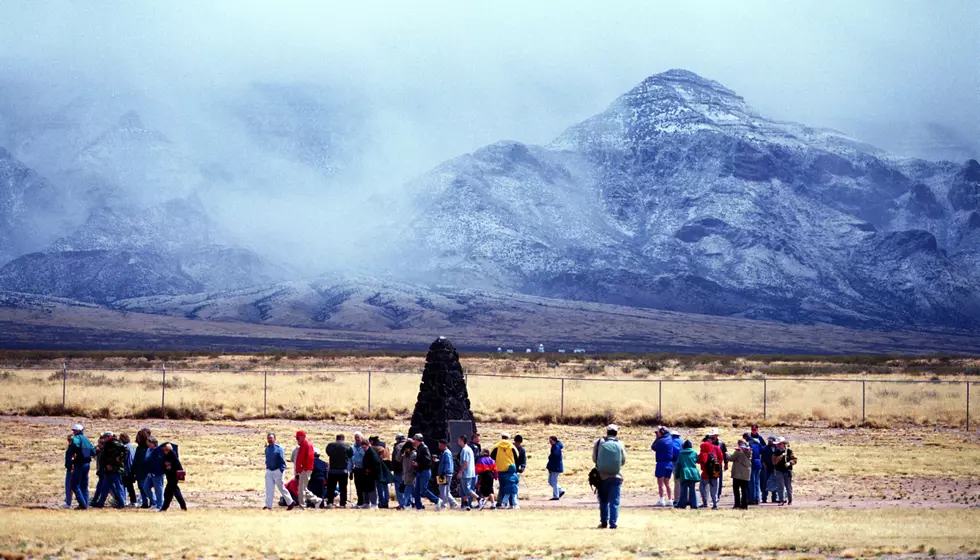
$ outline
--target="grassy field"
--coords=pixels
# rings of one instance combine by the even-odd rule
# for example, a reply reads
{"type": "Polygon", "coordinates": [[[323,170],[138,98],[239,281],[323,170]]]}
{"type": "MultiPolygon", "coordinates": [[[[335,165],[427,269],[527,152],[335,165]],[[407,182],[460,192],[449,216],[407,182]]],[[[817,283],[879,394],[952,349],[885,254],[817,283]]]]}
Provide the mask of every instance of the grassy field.
{"type": "MultiPolygon", "coordinates": [[[[976,361],[896,360],[894,364],[838,364],[827,362],[766,362],[744,359],[697,362],[693,359],[546,357],[463,357],[470,397],[477,420],[508,423],[535,422],[591,423],[614,419],[619,422],[657,424],[661,422],[690,426],[756,421],[772,424],[850,426],[862,423],[862,409],[873,425],[931,425],[961,427],[966,423],[966,372],[978,372],[976,361]],[[918,383],[895,383],[895,379],[915,379],[918,383]]],[[[240,356],[186,357],[170,365],[165,399],[171,416],[201,419],[243,419],[269,417],[300,419],[393,419],[409,417],[417,395],[423,358],[418,356],[301,358],[240,356]]],[[[108,358],[96,361],[76,360],[71,364],[67,384],[67,411],[58,410],[62,397],[61,362],[46,363],[41,370],[0,369],[0,412],[11,414],[71,413],[105,417],[160,416],[162,375],[159,363],[108,358]]]]}
{"type": "MultiPolygon", "coordinates": [[[[660,554],[697,557],[868,557],[880,554],[914,555],[975,555],[980,553],[980,483],[975,470],[980,461],[980,438],[960,432],[918,428],[887,430],[784,429],[778,434],[789,437],[799,458],[795,480],[796,497],[793,508],[759,507],[743,513],[730,510],[731,492],[726,488],[720,511],[680,512],[655,508],[654,460],[649,448],[654,429],[641,426],[623,428],[622,438],[628,448],[621,527],[615,535],[592,530],[597,521],[594,498],[585,481],[596,427],[480,424],[485,444],[492,444],[502,429],[526,435],[529,465],[522,484],[521,512],[397,512],[323,511],[263,513],[262,445],[266,430],[278,431],[286,443],[297,428],[305,429],[320,449],[336,432],[377,434],[390,441],[393,433],[406,430],[405,422],[369,420],[350,423],[260,421],[226,422],[87,420],[90,434],[107,429],[132,432],[148,425],[159,439],[178,442],[189,479],[181,485],[192,511],[160,514],[143,511],[61,511],[64,437],[74,418],[26,418],[0,417],[0,551],[37,557],[338,557],[419,557],[448,556],[526,558],[557,556],[594,558],[660,554]],[[565,499],[550,503],[546,478],[547,436],[557,434],[566,445],[565,499]]],[[[733,442],[740,430],[722,428],[722,438],[733,442]]],[[[684,437],[697,438],[703,430],[687,429],[684,437]]]]}

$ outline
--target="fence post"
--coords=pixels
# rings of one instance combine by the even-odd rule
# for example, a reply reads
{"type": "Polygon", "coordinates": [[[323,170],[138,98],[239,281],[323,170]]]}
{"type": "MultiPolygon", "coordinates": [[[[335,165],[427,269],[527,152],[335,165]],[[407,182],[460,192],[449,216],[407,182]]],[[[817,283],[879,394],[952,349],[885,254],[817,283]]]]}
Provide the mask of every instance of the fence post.
{"type": "Polygon", "coordinates": [[[162,387],[161,400],[161,413],[163,418],[166,418],[165,398],[166,384],[166,365],[164,361],[162,364],[162,382],[161,389],[162,387]]]}
{"type": "Polygon", "coordinates": [[[267,378],[268,370],[264,370],[264,379],[263,402],[263,418],[267,418],[267,378]]]}
{"type": "Polygon", "coordinates": [[[67,362],[63,360],[63,402],[62,404],[63,410],[66,406],[66,395],[67,373],[67,362]]]}
{"type": "Polygon", "coordinates": [[[969,432],[970,430],[970,399],[971,383],[968,378],[966,385],[966,431],[969,432]]]}
{"type": "Polygon", "coordinates": [[[866,377],[862,379],[862,423],[866,422],[866,377]]]}
{"type": "Polygon", "coordinates": [[[371,370],[368,370],[368,384],[367,391],[368,389],[367,396],[367,410],[369,416],[371,413],[371,394],[372,378],[372,374],[371,370]]]}
{"type": "Polygon", "coordinates": [[[763,382],[764,386],[763,395],[763,417],[765,421],[767,418],[767,373],[764,373],[763,382]]]}
{"type": "Polygon", "coordinates": [[[661,422],[663,418],[662,411],[662,387],[663,379],[661,374],[658,384],[658,416],[661,422]]]}
{"type": "Polygon", "coordinates": [[[561,379],[561,390],[560,413],[560,418],[564,419],[565,399],[565,379],[563,376],[561,379]]]}

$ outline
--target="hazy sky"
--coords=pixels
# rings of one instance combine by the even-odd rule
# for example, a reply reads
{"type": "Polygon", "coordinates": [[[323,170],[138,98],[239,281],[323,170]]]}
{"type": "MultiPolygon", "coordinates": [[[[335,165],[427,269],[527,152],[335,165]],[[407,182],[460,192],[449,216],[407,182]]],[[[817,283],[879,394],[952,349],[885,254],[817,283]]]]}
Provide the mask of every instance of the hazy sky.
{"type": "Polygon", "coordinates": [[[539,2],[356,2],[342,6],[335,2],[43,2],[6,0],[0,4],[0,62],[63,95],[82,90],[116,92],[135,90],[163,103],[177,103],[195,93],[261,80],[342,84],[369,94],[425,128],[419,131],[425,165],[503,138],[545,143],[570,124],[604,108],[610,101],[649,75],[672,68],[687,68],[728,85],[765,114],[817,125],[849,119],[940,121],[977,133],[980,80],[980,3],[971,0],[758,2],[705,1],[539,2]]]}

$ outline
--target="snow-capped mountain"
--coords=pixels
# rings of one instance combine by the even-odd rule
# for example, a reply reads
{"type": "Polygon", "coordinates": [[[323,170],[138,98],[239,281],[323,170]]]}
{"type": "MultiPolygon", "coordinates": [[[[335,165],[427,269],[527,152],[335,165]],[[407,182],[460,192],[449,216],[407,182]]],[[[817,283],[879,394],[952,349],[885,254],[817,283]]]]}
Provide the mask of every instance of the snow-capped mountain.
{"type": "Polygon", "coordinates": [[[72,223],[67,214],[62,193],[54,186],[15,158],[4,148],[0,146],[0,266],[23,253],[39,250],[70,228],[72,223]]]}
{"type": "Polygon", "coordinates": [[[249,286],[270,284],[287,278],[288,270],[229,240],[224,232],[211,221],[198,199],[193,196],[183,199],[176,199],[142,210],[135,208],[101,208],[93,212],[88,221],[70,235],[59,239],[43,250],[21,256],[0,269],[0,288],[13,291],[41,294],[107,304],[120,299],[157,294],[171,295],[236,289],[249,286]]]}
{"type": "Polygon", "coordinates": [[[416,213],[401,236],[400,253],[412,256],[420,276],[547,296],[798,322],[824,321],[873,326],[877,321],[976,327],[980,321],[980,273],[962,240],[971,243],[975,161],[956,172],[956,166],[896,160],[836,131],[813,129],[760,116],[729,88],[679,69],[652,76],[618,99],[605,111],[568,129],[548,147],[501,142],[445,163],[414,182],[416,213]]]}
{"type": "MultiPolygon", "coordinates": [[[[302,194],[357,171],[360,132],[342,107],[293,88],[258,86],[226,108],[245,132],[227,148],[242,160],[202,167],[187,150],[129,113],[80,145],[64,167],[67,185],[55,188],[4,152],[0,152],[0,258],[12,261],[0,268],[0,290],[94,302],[117,309],[207,320],[352,331],[397,331],[410,328],[458,328],[489,321],[518,330],[538,306],[549,306],[558,318],[577,306],[611,305],[801,323],[829,323],[876,328],[980,329],[980,164],[899,158],[835,131],[768,119],[725,86],[681,69],[648,77],[599,114],[571,127],[546,146],[501,141],[444,163],[406,185],[411,204],[374,197],[365,211],[386,217],[395,230],[341,242],[362,261],[338,255],[319,270],[338,269],[342,276],[301,281],[278,261],[259,254],[215,222],[194,192],[208,192],[205,202],[214,202],[214,183],[234,187],[241,201],[271,187],[302,194]],[[283,164],[250,168],[252,160],[265,156],[283,164]],[[355,265],[378,279],[354,276],[355,265]],[[75,213],[57,210],[69,200],[75,213]]],[[[620,316],[620,307],[595,311],[605,317],[620,316]]],[[[223,210],[234,217],[239,207],[230,204],[223,210]]],[[[31,144],[33,154],[45,153],[42,145],[31,144]]],[[[324,243],[312,236],[303,243],[324,243]]]]}

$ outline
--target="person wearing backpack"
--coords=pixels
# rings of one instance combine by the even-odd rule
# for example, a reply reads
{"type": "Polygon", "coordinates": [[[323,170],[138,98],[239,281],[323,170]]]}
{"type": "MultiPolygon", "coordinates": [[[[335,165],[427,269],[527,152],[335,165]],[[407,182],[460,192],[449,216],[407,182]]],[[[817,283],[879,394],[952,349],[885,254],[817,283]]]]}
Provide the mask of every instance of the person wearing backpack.
{"type": "Polygon", "coordinates": [[[84,427],[80,424],[75,424],[72,428],[72,437],[68,453],[71,458],[71,490],[77,502],[76,509],[83,510],[89,508],[89,477],[91,461],[95,453],[95,448],[84,434],[84,427]]]}
{"type": "Polygon", "coordinates": [[[617,439],[618,428],[614,423],[606,427],[606,436],[597,440],[594,445],[592,459],[601,480],[598,491],[600,514],[600,523],[598,528],[603,529],[607,528],[616,529],[618,525],[618,517],[622,482],[621,469],[626,463],[626,455],[625,446],[617,439]]]}
{"type": "Polygon", "coordinates": [[[710,501],[712,504],[712,509],[717,510],[718,489],[718,482],[722,475],[723,463],[720,448],[712,444],[710,436],[705,437],[700,446],[700,452],[698,458],[698,463],[702,469],[700,485],[699,489],[702,501],[702,507],[706,507],[710,497],[710,501]]]}
{"type": "Polygon", "coordinates": [[[681,509],[689,506],[693,509],[698,509],[696,486],[701,479],[701,475],[698,470],[698,453],[694,450],[691,442],[687,440],[683,442],[677,468],[674,472],[675,476],[680,480],[680,490],[677,504],[674,508],[681,509]]]}
{"type": "Polygon", "coordinates": [[[91,507],[102,508],[110,493],[116,503],[115,508],[120,509],[126,506],[125,491],[123,487],[122,478],[131,465],[129,451],[117,438],[113,432],[105,432],[101,438],[100,467],[102,474],[102,478],[100,486],[97,490],[96,496],[92,499],[91,507]]]}

